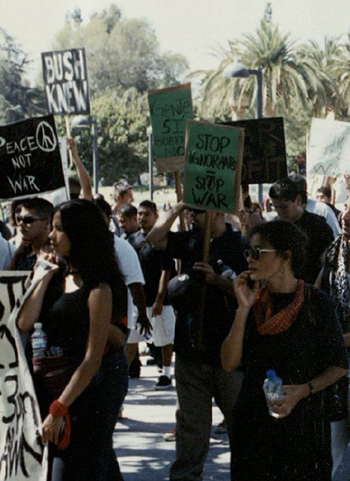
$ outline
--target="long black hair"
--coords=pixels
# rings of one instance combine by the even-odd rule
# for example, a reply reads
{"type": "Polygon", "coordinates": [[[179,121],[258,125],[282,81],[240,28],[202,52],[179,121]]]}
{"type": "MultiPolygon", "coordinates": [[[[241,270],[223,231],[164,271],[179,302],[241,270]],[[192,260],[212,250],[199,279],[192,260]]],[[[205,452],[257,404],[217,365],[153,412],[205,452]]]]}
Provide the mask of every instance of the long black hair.
{"type": "Polygon", "coordinates": [[[92,201],[81,199],[77,199],[65,202],[56,207],[54,213],[60,212],[62,227],[70,240],[71,246],[69,261],[72,266],[79,271],[84,286],[90,289],[97,287],[100,283],[105,282],[110,286],[113,296],[113,318],[126,316],[127,308],[127,303],[126,288],[121,275],[116,261],[114,248],[113,235],[109,230],[107,225],[99,208],[92,201]]]}

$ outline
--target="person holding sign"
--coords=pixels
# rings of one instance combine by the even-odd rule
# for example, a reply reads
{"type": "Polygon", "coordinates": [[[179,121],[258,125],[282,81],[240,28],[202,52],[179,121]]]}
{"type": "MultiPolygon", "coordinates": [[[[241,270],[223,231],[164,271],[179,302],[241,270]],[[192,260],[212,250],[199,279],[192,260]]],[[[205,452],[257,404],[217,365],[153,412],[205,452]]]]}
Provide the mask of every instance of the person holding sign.
{"type": "Polygon", "coordinates": [[[18,318],[18,327],[23,331],[29,331],[37,321],[41,321],[48,340],[47,357],[33,358],[34,380],[41,409],[45,416],[42,426],[42,438],[44,443],[49,441],[54,453],[51,481],[84,481],[108,479],[123,481],[114,452],[112,438],[119,411],[127,391],[128,377],[124,347],[127,331],[127,306],[126,290],[115,260],[113,238],[99,208],[90,201],[80,199],[63,203],[55,209],[50,240],[55,253],[65,259],[67,268],[57,270],[53,265],[46,275],[23,305],[18,318]]]}
{"type": "Polygon", "coordinates": [[[221,352],[222,366],[227,373],[243,368],[244,378],[241,393],[233,411],[233,428],[230,442],[232,454],[231,479],[235,481],[278,481],[330,481],[332,464],[329,414],[326,408],[325,389],[347,374],[348,360],[341,330],[332,302],[326,294],[301,280],[302,266],[306,258],[307,236],[291,222],[278,220],[255,226],[251,233],[251,245],[246,254],[249,268],[233,281],[238,307],[230,332],[222,346],[221,352]],[[283,395],[267,406],[262,385],[269,369],[274,369],[283,382],[283,395]],[[259,288],[261,281],[265,287],[259,288]]]}
{"type": "Polygon", "coordinates": [[[176,322],[174,349],[176,353],[175,366],[175,376],[179,407],[176,414],[176,459],[170,469],[170,480],[200,480],[209,447],[212,422],[212,399],[214,398],[225,418],[228,432],[232,430],[232,411],[240,389],[242,377],[240,372],[226,373],[222,370],[220,362],[220,348],[231,327],[231,320],[236,308],[236,303],[232,290],[232,281],[220,274],[220,265],[230,266],[232,277],[246,269],[241,234],[232,230],[231,226],[224,221],[224,213],[213,212],[210,228],[210,241],[209,263],[202,262],[206,214],[204,210],[189,208],[193,229],[182,232],[170,232],[171,226],[179,215],[187,208],[186,204],[180,202],[161,217],[147,236],[146,241],[156,249],[165,250],[168,256],[181,260],[181,276],[178,280],[180,295],[170,290],[170,281],[168,291],[177,313],[176,322]],[[200,306],[199,301],[202,297],[203,282],[205,286],[202,339],[198,344],[200,306]]]}

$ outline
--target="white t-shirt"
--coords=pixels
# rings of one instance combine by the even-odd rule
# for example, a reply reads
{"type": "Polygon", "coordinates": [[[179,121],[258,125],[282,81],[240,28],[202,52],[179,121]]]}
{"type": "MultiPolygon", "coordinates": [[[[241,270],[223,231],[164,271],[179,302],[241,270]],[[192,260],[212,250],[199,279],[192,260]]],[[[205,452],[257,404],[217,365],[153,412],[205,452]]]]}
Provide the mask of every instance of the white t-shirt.
{"type": "Polygon", "coordinates": [[[310,198],[308,198],[306,206],[306,210],[312,213],[317,214],[325,218],[326,221],[333,230],[334,237],[341,233],[341,229],[338,222],[336,217],[332,209],[323,202],[310,198]]]}
{"type": "MultiPolygon", "coordinates": [[[[117,263],[123,277],[126,287],[133,283],[138,283],[145,284],[144,278],[137,253],[133,248],[126,240],[114,235],[114,244],[117,263]]],[[[132,330],[135,326],[133,312],[133,301],[130,289],[128,287],[128,328],[132,330]]]]}
{"type": "Polygon", "coordinates": [[[0,269],[2,270],[6,268],[12,257],[17,247],[13,244],[4,239],[0,233],[0,269]]]}

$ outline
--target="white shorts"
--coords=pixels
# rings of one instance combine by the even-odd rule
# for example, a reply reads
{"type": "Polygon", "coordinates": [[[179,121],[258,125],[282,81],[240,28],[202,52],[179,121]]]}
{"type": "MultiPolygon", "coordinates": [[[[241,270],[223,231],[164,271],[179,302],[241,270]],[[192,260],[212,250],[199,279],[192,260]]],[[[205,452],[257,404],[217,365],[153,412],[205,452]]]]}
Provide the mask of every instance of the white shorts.
{"type": "Polygon", "coordinates": [[[175,313],[173,307],[169,305],[163,306],[163,308],[161,315],[155,317],[151,317],[152,308],[147,306],[147,315],[151,322],[153,329],[152,333],[153,335],[153,344],[157,347],[165,346],[174,342],[175,328],[175,313]]]}

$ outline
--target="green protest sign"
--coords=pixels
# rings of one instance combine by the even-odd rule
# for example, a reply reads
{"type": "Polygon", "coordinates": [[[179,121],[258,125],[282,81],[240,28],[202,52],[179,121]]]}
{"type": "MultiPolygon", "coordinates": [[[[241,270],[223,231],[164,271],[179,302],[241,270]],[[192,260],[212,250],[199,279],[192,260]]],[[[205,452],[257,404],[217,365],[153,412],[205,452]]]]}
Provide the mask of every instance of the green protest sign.
{"type": "Polygon", "coordinates": [[[190,206],[201,209],[225,212],[233,212],[238,209],[239,203],[242,161],[244,142],[244,129],[188,120],[186,130],[185,169],[184,202],[190,206]]]}
{"type": "Polygon", "coordinates": [[[182,85],[161,89],[148,91],[148,97],[152,130],[154,152],[158,173],[168,172],[172,172],[183,169],[184,165],[184,151],[186,120],[193,119],[193,113],[190,82],[182,85]]]}

